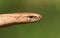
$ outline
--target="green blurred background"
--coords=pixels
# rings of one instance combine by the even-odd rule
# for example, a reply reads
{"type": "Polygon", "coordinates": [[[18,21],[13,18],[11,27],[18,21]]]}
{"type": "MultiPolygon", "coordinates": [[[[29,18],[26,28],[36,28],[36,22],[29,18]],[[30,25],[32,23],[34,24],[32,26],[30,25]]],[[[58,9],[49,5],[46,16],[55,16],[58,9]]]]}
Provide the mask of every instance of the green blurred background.
{"type": "Polygon", "coordinates": [[[32,23],[26,24],[19,24],[8,27],[2,28],[0,28],[0,38],[60,38],[60,0],[0,0],[0,13],[8,13],[21,12],[33,12],[40,13],[43,17],[43,19],[39,22],[32,23]]]}

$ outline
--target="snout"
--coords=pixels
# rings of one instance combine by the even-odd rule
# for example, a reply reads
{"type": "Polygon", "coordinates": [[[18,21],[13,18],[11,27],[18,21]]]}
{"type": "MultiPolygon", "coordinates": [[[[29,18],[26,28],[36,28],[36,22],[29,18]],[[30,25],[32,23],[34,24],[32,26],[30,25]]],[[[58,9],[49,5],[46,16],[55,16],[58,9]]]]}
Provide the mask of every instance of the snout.
{"type": "Polygon", "coordinates": [[[42,19],[42,16],[40,15],[38,16],[33,17],[37,20],[35,21],[38,21],[42,19]]]}

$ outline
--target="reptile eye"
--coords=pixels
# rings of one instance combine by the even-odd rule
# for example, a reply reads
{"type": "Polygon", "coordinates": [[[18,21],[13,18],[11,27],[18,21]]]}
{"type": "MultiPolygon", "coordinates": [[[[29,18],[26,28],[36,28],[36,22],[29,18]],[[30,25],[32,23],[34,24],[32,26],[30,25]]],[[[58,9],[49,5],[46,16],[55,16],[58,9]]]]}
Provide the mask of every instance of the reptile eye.
{"type": "Polygon", "coordinates": [[[33,18],[33,16],[29,16],[29,18],[33,18]]]}

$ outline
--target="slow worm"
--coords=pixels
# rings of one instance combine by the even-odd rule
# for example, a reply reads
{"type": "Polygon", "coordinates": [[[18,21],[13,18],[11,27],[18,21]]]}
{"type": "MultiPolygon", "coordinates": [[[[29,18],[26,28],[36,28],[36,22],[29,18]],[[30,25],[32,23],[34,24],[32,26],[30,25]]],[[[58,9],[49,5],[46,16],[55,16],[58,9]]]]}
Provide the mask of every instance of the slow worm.
{"type": "Polygon", "coordinates": [[[27,12],[29,13],[14,13],[4,14],[0,14],[0,27],[3,26],[4,26],[15,23],[27,23],[39,21],[42,17],[40,14],[35,13],[31,13],[27,12]]]}

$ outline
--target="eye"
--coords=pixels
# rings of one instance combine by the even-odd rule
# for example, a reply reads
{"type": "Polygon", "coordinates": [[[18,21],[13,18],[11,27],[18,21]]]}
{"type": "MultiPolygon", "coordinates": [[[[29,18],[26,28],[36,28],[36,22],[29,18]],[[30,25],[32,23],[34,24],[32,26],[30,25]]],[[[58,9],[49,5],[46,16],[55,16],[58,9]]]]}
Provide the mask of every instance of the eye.
{"type": "Polygon", "coordinates": [[[33,18],[35,16],[29,16],[29,18],[33,18]]]}

